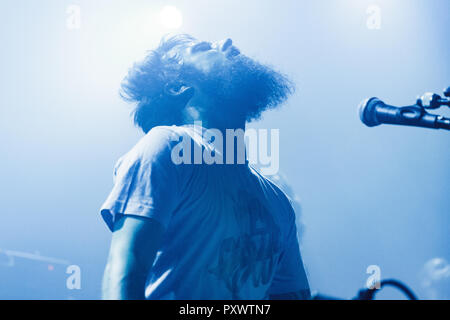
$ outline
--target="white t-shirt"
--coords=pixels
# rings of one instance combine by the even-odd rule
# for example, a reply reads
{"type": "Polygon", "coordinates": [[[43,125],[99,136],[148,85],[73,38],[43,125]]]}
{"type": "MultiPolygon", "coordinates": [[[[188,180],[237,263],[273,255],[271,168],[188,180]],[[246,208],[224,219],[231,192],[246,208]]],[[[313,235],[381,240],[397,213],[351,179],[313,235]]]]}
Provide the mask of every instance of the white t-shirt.
{"type": "Polygon", "coordinates": [[[308,287],[297,239],[294,211],[286,195],[274,184],[246,163],[241,165],[219,164],[175,164],[171,157],[172,149],[183,139],[191,139],[194,147],[215,148],[203,138],[194,126],[153,127],[129,152],[119,159],[114,170],[114,187],[101,209],[101,215],[111,230],[117,215],[136,215],[154,219],[165,227],[162,243],[148,277],[145,295],[147,299],[267,299],[269,294],[278,294],[298,291],[308,287]]]}

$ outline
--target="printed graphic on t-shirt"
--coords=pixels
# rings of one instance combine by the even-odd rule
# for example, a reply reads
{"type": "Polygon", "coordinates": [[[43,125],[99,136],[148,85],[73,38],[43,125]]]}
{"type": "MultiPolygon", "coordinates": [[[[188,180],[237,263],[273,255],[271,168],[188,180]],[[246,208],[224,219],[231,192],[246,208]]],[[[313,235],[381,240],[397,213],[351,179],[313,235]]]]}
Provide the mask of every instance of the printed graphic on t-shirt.
{"type": "Polygon", "coordinates": [[[245,190],[241,190],[235,195],[229,195],[233,203],[233,213],[238,225],[239,231],[237,236],[227,238],[222,241],[219,251],[217,265],[209,269],[209,272],[216,276],[221,280],[225,282],[226,286],[232,294],[232,299],[240,299],[240,289],[249,281],[249,285],[256,287],[267,285],[275,271],[274,269],[281,250],[281,236],[279,228],[265,206],[255,197],[245,190]]]}

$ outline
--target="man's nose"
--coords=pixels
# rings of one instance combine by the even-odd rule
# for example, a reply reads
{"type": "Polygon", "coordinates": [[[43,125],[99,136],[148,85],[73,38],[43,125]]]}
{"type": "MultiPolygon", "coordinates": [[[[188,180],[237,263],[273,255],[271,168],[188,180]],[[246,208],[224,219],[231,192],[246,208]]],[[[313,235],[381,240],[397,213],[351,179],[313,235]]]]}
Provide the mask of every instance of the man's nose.
{"type": "Polygon", "coordinates": [[[222,40],[218,42],[216,48],[220,51],[225,51],[230,47],[232,46],[232,40],[229,38],[222,40]]]}
{"type": "Polygon", "coordinates": [[[224,51],[228,49],[232,44],[232,40],[230,38],[226,38],[228,39],[224,40],[224,42],[222,46],[222,51],[224,51]]]}

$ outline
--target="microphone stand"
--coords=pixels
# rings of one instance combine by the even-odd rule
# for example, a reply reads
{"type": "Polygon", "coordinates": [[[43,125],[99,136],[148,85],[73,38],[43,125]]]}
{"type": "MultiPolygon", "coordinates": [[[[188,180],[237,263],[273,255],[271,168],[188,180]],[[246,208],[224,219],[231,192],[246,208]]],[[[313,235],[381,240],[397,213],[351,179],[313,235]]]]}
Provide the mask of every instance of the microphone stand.
{"type": "MultiPolygon", "coordinates": [[[[429,92],[424,93],[422,96],[418,97],[417,101],[415,106],[407,107],[413,109],[419,109],[415,111],[422,111],[422,116],[430,114],[425,110],[430,109],[437,109],[443,106],[446,106],[450,108],[450,87],[443,90],[444,97],[442,97],[437,94],[429,92]]],[[[450,130],[450,119],[444,117],[440,115],[437,115],[436,125],[440,128],[450,130]]]]}
{"type": "MultiPolygon", "coordinates": [[[[450,130],[450,119],[439,115],[432,114],[427,112],[427,109],[437,109],[443,106],[446,106],[450,108],[450,87],[447,87],[443,92],[445,97],[442,97],[437,94],[428,92],[417,98],[415,105],[408,106],[404,107],[396,108],[403,116],[404,121],[413,122],[427,117],[433,119],[435,115],[437,118],[435,124],[430,127],[450,130]]],[[[412,290],[400,281],[393,279],[387,279],[379,282],[371,288],[359,290],[357,296],[350,300],[374,300],[376,293],[384,287],[389,286],[395,287],[402,292],[410,300],[419,300],[412,290]]],[[[347,299],[324,295],[316,292],[311,298],[311,300],[349,300],[347,299]]],[[[375,97],[365,101],[365,104],[372,99],[376,99],[375,97]]],[[[370,124],[368,126],[378,125],[376,124],[370,124]]],[[[368,124],[363,121],[366,125],[368,124]]],[[[384,104],[381,100],[380,102],[384,104]]]]}
{"type": "Polygon", "coordinates": [[[444,98],[443,98],[437,94],[428,92],[424,93],[422,96],[417,98],[416,104],[426,109],[437,109],[441,107],[442,106],[446,106],[450,107],[450,87],[447,88],[443,90],[444,96],[444,98]]]}

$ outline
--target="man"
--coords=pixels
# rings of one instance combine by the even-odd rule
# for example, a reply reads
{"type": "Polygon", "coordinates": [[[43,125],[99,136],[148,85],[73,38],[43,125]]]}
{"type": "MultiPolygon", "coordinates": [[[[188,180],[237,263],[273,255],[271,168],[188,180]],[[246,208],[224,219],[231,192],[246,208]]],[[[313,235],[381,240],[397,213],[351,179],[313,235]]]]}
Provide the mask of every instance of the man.
{"type": "Polygon", "coordinates": [[[132,150],[118,160],[114,172],[114,187],[101,209],[102,216],[113,233],[109,255],[103,281],[103,299],[309,299],[310,292],[298,245],[295,223],[295,215],[289,200],[279,188],[249,165],[248,161],[239,161],[238,148],[244,144],[242,135],[235,135],[236,147],[230,151],[204,136],[205,130],[215,129],[225,134],[227,129],[244,130],[246,122],[257,119],[263,111],[275,107],[284,102],[292,90],[292,85],[285,77],[241,54],[230,39],[214,43],[199,41],[189,35],[178,35],[163,40],[157,49],[149,52],[145,59],[132,67],[122,85],[122,96],[129,101],[135,102],[134,121],[146,134],[132,150]],[[232,162],[199,163],[194,161],[176,162],[177,157],[194,157],[195,148],[228,157],[232,162]],[[177,149],[181,141],[188,142],[192,149],[177,149]],[[200,120],[202,125],[191,125],[200,120]]]}

